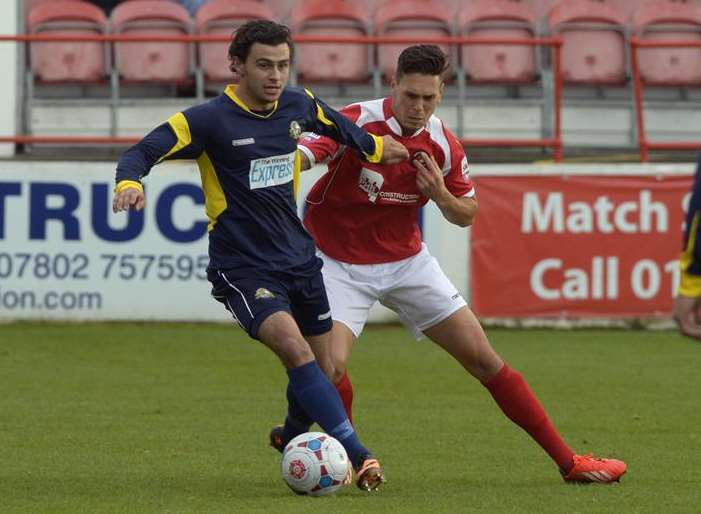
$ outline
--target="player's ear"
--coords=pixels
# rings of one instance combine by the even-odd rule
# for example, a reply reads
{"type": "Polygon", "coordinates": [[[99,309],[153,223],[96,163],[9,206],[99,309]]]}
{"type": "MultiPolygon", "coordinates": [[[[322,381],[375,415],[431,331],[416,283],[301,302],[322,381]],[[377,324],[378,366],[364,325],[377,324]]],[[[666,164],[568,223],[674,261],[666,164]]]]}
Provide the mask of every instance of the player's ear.
{"type": "Polygon", "coordinates": [[[230,67],[230,71],[235,74],[240,76],[242,75],[243,67],[243,63],[238,56],[234,56],[231,58],[230,67]]]}
{"type": "Polygon", "coordinates": [[[396,75],[397,74],[393,75],[390,81],[390,86],[393,90],[396,89],[396,88],[398,84],[398,80],[396,75]]]}

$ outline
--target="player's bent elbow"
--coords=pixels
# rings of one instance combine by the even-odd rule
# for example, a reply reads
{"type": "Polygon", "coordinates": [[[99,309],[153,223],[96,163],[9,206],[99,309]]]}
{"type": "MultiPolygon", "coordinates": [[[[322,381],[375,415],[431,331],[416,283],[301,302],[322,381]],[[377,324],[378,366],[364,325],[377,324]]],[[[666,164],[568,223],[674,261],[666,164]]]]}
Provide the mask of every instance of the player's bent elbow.
{"type": "Polygon", "coordinates": [[[468,227],[472,225],[473,224],[477,214],[477,210],[475,209],[474,209],[462,216],[461,217],[457,224],[462,227],[468,227]]]}

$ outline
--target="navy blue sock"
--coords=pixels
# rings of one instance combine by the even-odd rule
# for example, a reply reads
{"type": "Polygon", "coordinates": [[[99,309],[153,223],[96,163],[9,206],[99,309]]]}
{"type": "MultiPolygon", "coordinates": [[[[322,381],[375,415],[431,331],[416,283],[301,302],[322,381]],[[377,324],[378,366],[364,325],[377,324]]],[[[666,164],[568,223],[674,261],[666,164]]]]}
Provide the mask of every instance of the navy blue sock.
{"type": "Polygon", "coordinates": [[[299,403],[293,392],[291,383],[288,383],[287,391],[288,411],[283,430],[283,440],[285,445],[296,436],[309,431],[313,421],[299,403]]]}
{"type": "Polygon", "coordinates": [[[370,453],[360,442],[354,429],[347,417],[341,400],[335,388],[321,370],[315,360],[304,365],[288,370],[291,390],[301,408],[329,434],[341,442],[348,454],[350,461],[356,468],[360,465],[363,458],[370,453]]]}

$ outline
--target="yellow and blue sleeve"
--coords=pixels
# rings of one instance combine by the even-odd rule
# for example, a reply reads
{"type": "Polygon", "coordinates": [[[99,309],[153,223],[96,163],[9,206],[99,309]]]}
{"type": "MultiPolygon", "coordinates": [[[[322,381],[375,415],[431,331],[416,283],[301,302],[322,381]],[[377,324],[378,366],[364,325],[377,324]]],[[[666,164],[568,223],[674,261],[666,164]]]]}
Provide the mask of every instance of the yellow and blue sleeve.
{"type": "Polygon", "coordinates": [[[202,151],[194,145],[191,129],[186,116],[182,113],[178,113],[170,117],[167,122],[157,127],[136,144],[129,148],[121,157],[117,165],[116,182],[117,186],[115,191],[122,190],[140,183],[141,178],[147,175],[153,166],[167,159],[184,158],[196,158],[202,151]]]}
{"type": "Polygon", "coordinates": [[[309,89],[304,90],[313,102],[315,113],[315,125],[314,132],[327,136],[342,144],[351,147],[360,152],[368,162],[377,163],[381,160],[383,149],[382,138],[368,133],[337,111],[331,108],[321,100],[315,97],[309,89]]]}

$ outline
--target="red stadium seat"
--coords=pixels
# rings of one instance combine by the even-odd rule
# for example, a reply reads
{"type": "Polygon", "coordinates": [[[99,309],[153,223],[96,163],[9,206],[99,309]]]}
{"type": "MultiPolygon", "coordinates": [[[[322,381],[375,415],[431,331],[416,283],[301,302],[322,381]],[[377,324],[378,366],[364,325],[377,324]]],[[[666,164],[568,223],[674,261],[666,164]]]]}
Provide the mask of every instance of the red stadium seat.
{"type": "MultiPolygon", "coordinates": [[[[371,47],[365,44],[323,43],[325,44],[298,44],[300,50],[297,54],[295,66],[301,80],[310,82],[365,81],[370,77],[369,58],[371,47]]],[[[291,14],[290,23],[295,35],[305,35],[355,37],[368,35],[368,17],[356,4],[343,0],[302,0],[291,14]]]]}
{"type": "MultiPolygon", "coordinates": [[[[388,0],[377,8],[374,18],[375,34],[382,36],[417,38],[421,37],[425,38],[448,37],[452,35],[452,28],[453,24],[450,13],[445,5],[431,0],[388,0]]],[[[379,44],[378,49],[378,63],[381,74],[386,81],[394,75],[398,55],[408,44],[379,44]]],[[[440,45],[445,53],[450,54],[449,45],[440,45]]]]}
{"type": "MultiPolygon", "coordinates": [[[[46,82],[66,81],[71,82],[94,82],[102,79],[106,76],[105,53],[103,42],[47,42],[45,43],[31,43],[29,52],[32,72],[37,79],[46,82]]],[[[27,29],[30,34],[61,35],[96,35],[105,33],[107,21],[101,9],[86,2],[75,0],[60,0],[38,4],[30,11],[27,22],[27,29]]]]}
{"type": "MultiPolygon", "coordinates": [[[[230,38],[235,29],[247,21],[255,19],[273,19],[273,14],[269,7],[262,3],[254,0],[213,0],[203,5],[198,11],[195,20],[197,33],[203,35],[224,35],[230,38]]],[[[199,62],[204,75],[208,80],[221,81],[232,80],[232,73],[229,68],[228,50],[229,42],[221,43],[200,43],[199,48],[199,62]]]]}
{"type": "Polygon", "coordinates": [[[616,8],[615,3],[607,0],[565,0],[558,3],[551,9],[548,20],[551,32],[562,37],[564,41],[562,49],[562,69],[565,82],[577,84],[619,84],[626,81],[626,56],[625,43],[626,17],[624,13],[616,8]]]}
{"type": "MultiPolygon", "coordinates": [[[[636,12],[634,18],[635,33],[640,39],[660,41],[667,40],[701,40],[701,5],[684,2],[665,0],[649,3],[639,8],[636,12]]],[[[647,84],[665,86],[685,86],[701,84],[701,48],[678,48],[640,49],[638,54],[641,77],[647,84]]]]}
{"type": "MultiPolygon", "coordinates": [[[[115,63],[120,77],[129,81],[137,81],[180,82],[188,79],[190,70],[190,56],[188,42],[138,42],[136,43],[115,43],[115,63]]],[[[112,30],[116,34],[152,36],[173,36],[186,35],[190,32],[191,20],[188,11],[181,6],[168,0],[132,0],[117,5],[111,13],[112,30]]]]}
{"type": "Polygon", "coordinates": [[[295,7],[299,0],[263,0],[263,3],[269,7],[273,13],[276,20],[287,20],[289,16],[295,7]]]}
{"type": "Polygon", "coordinates": [[[42,3],[47,3],[55,0],[24,0],[24,14],[28,14],[33,8],[42,3]]]}
{"type": "MultiPolygon", "coordinates": [[[[518,0],[474,0],[463,8],[459,14],[459,30],[464,36],[528,39],[534,38],[536,34],[536,16],[530,5],[518,0]]],[[[462,45],[460,54],[462,65],[471,81],[480,82],[532,82],[537,78],[536,55],[536,48],[529,46],[495,45],[462,45]]]]}

